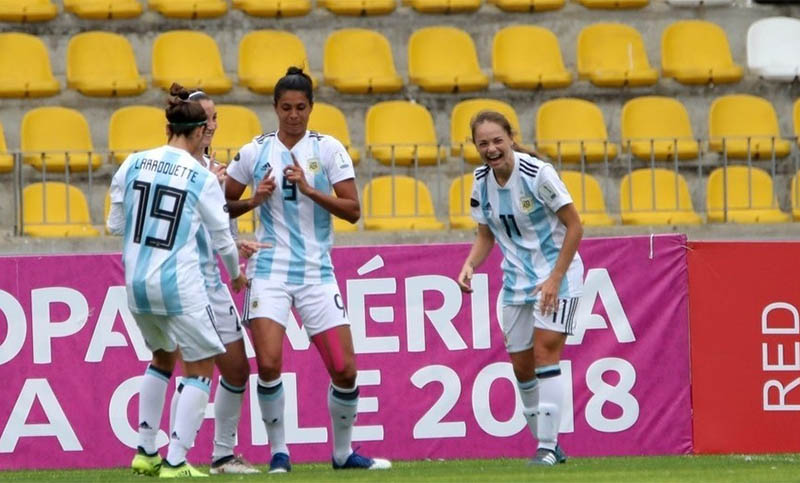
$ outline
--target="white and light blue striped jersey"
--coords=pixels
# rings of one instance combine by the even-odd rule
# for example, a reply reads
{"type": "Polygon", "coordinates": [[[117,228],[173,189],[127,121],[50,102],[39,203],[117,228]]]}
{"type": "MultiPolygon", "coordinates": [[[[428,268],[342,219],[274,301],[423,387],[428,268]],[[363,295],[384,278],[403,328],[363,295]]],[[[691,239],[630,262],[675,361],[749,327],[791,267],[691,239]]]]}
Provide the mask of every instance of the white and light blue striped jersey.
{"type": "Polygon", "coordinates": [[[129,306],[132,312],[162,315],[175,315],[188,313],[201,309],[208,304],[204,275],[201,270],[197,234],[203,225],[210,231],[226,230],[229,218],[226,212],[224,196],[215,176],[202,166],[186,151],[168,146],[131,154],[113,176],[110,191],[111,203],[122,203],[125,215],[123,250],[123,261],[129,306]]]}
{"type": "Polygon", "coordinates": [[[289,151],[278,138],[276,131],[258,137],[242,148],[228,168],[227,175],[242,184],[251,184],[254,190],[270,168],[277,187],[268,200],[257,208],[258,227],[256,231],[257,241],[272,244],[272,248],[261,249],[251,258],[247,268],[247,278],[258,278],[294,284],[315,284],[335,282],[330,254],[333,239],[331,213],[301,193],[294,184],[284,180],[283,172],[286,167],[293,165],[292,154],[303,169],[308,183],[317,190],[331,194],[333,184],[355,177],[352,160],[343,145],[333,137],[308,130],[304,137],[289,151]]]}
{"type": "MultiPolygon", "coordinates": [[[[533,295],[534,288],[546,280],[554,268],[566,234],[566,226],[557,218],[556,211],[573,201],[552,165],[523,153],[515,152],[515,165],[505,186],[499,186],[490,167],[486,165],[475,169],[471,205],[472,217],[477,223],[487,225],[500,245],[504,258],[502,263],[503,277],[503,287],[502,300],[504,305],[518,305],[536,302],[538,295],[533,295]]],[[[582,293],[583,263],[577,252],[564,277],[558,294],[559,298],[579,297],[582,293]]]]}

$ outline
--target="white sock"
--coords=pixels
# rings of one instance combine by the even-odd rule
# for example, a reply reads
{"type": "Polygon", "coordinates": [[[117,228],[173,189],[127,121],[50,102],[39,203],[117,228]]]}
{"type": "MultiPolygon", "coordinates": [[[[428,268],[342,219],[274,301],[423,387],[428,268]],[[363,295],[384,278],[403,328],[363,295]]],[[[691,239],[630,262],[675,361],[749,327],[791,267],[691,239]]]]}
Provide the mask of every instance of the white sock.
{"type": "Polygon", "coordinates": [[[184,379],[181,377],[176,378],[176,389],[173,395],[170,403],[169,424],[169,434],[173,433],[175,422],[175,418],[177,411],[177,407],[178,401],[183,385],[182,380],[184,379]]]}
{"type": "Polygon", "coordinates": [[[264,381],[259,377],[257,386],[258,396],[258,400],[263,422],[264,422],[272,455],[279,453],[290,454],[285,439],[284,417],[285,397],[282,382],[280,378],[272,381],[264,381]]]}
{"type": "Polygon", "coordinates": [[[328,395],[328,405],[331,418],[334,447],[333,456],[339,466],[344,464],[352,452],[351,445],[353,425],[357,415],[357,409],[359,394],[359,390],[358,385],[352,388],[346,389],[338,387],[331,383],[330,389],[328,395]]]}
{"type": "Polygon", "coordinates": [[[215,394],[214,409],[214,442],[212,456],[212,463],[224,457],[233,455],[236,441],[236,434],[241,414],[242,403],[246,385],[239,387],[231,385],[221,377],[215,394]]]}
{"type": "Polygon", "coordinates": [[[564,391],[562,383],[561,371],[558,365],[538,367],[536,373],[539,380],[539,400],[537,430],[538,447],[555,451],[560,424],[561,406],[563,399],[564,391]]]}
{"type": "Polygon", "coordinates": [[[167,462],[173,466],[182,464],[186,459],[187,452],[193,445],[197,434],[204,419],[205,411],[209,399],[210,387],[210,379],[203,377],[188,377],[183,380],[184,385],[178,400],[175,421],[175,426],[171,434],[169,447],[167,455],[167,462]]]}
{"type": "Polygon", "coordinates": [[[534,438],[537,438],[537,419],[539,403],[539,380],[535,378],[525,382],[516,381],[523,405],[522,410],[529,428],[534,438]]]}
{"type": "Polygon", "coordinates": [[[138,445],[148,454],[153,454],[157,451],[155,440],[159,430],[163,411],[167,388],[171,374],[149,364],[142,379],[139,396],[139,418],[138,445]]]}

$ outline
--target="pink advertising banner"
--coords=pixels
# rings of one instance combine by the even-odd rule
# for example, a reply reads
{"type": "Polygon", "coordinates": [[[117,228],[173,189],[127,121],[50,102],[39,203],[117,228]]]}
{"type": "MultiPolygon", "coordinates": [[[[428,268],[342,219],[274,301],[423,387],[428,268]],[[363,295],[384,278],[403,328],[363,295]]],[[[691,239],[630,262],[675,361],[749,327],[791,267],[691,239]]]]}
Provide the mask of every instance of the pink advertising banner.
{"type": "MultiPolygon", "coordinates": [[[[497,317],[501,279],[499,250],[495,250],[473,279],[474,294],[461,294],[454,280],[470,248],[468,244],[451,245],[342,247],[334,250],[333,259],[350,318],[358,362],[361,397],[353,444],[367,454],[395,459],[529,457],[536,448],[519,410],[514,380],[497,317]]],[[[149,355],[127,306],[119,254],[0,257],[0,469],[126,466],[136,444],[137,389],[149,355]]],[[[563,354],[562,371],[570,381],[559,442],[571,456],[682,454],[692,451],[689,369],[687,262],[683,235],[584,240],[579,249],[585,265],[585,291],[577,312],[577,328],[563,354]]],[[[328,378],[317,353],[298,324],[290,324],[284,347],[284,384],[287,396],[287,436],[294,462],[329,461],[331,438],[326,400],[328,378]]],[[[236,449],[253,462],[267,463],[269,453],[254,389],[255,374],[245,398],[236,449]]],[[[189,459],[198,463],[209,462],[214,422],[205,421],[189,459]]],[[[256,361],[247,343],[254,375],[256,361]]],[[[164,445],[168,439],[162,431],[157,442],[164,445]]]]}

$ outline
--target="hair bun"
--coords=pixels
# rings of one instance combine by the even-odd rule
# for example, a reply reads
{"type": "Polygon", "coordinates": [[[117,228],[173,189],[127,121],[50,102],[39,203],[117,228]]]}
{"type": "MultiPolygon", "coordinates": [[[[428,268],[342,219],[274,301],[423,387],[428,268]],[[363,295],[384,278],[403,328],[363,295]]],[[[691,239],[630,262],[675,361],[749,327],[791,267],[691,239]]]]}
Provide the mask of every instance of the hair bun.
{"type": "Polygon", "coordinates": [[[306,75],[301,67],[294,66],[290,66],[287,70],[286,75],[306,75]]]}

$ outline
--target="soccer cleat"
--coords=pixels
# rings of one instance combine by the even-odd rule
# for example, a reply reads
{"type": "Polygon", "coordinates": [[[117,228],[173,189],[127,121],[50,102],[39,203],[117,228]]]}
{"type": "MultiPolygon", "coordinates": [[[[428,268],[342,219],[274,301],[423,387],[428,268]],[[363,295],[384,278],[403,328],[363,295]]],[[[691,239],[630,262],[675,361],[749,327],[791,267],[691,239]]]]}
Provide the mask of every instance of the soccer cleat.
{"type": "Polygon", "coordinates": [[[556,458],[558,463],[562,464],[567,462],[568,458],[566,454],[561,447],[557,444],[555,448],[555,452],[556,458]]]}
{"type": "Polygon", "coordinates": [[[162,466],[162,458],[157,452],[153,455],[148,455],[141,447],[137,447],[137,452],[132,461],[131,466],[132,469],[135,474],[150,476],[158,476],[160,467],[162,466]]]}
{"type": "Polygon", "coordinates": [[[210,470],[210,474],[256,474],[261,472],[241,457],[241,455],[236,456],[232,455],[229,455],[218,460],[212,463],[210,470]]]}
{"type": "Polygon", "coordinates": [[[558,462],[558,458],[555,451],[549,449],[543,448],[539,448],[537,451],[535,456],[529,461],[528,465],[533,466],[555,466],[558,462]]]}
{"type": "Polygon", "coordinates": [[[354,451],[342,465],[337,464],[336,459],[332,459],[333,470],[348,469],[365,469],[370,470],[391,469],[391,463],[389,460],[378,458],[370,458],[360,455],[354,451]]]}
{"type": "Polygon", "coordinates": [[[272,474],[281,473],[286,473],[291,471],[291,465],[289,455],[285,453],[279,452],[273,455],[270,462],[270,467],[268,473],[272,474]]]}
{"type": "Polygon", "coordinates": [[[186,461],[177,466],[172,466],[165,461],[162,465],[158,476],[161,478],[174,478],[197,477],[208,477],[208,475],[196,469],[186,461]]]}

